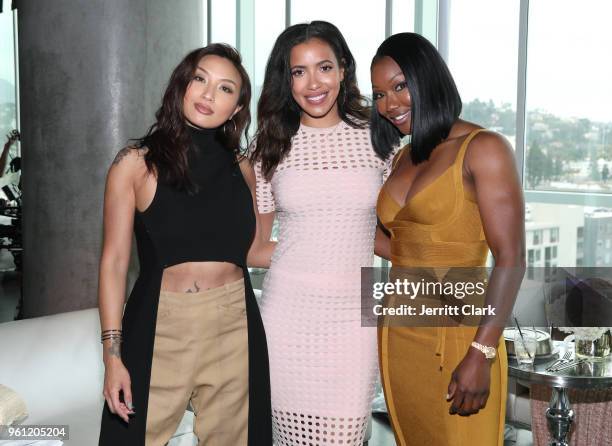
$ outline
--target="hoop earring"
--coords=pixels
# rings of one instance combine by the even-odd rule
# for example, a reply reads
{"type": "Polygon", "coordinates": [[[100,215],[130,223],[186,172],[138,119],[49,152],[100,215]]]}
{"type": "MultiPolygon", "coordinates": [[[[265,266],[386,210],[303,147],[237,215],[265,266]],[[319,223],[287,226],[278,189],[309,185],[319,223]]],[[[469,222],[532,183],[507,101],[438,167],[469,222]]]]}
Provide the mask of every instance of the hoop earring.
{"type": "Polygon", "coordinates": [[[238,132],[237,131],[237,125],[235,121],[233,121],[233,118],[224,123],[223,128],[223,133],[226,134],[226,129],[225,124],[229,123],[227,122],[232,122],[234,126],[234,133],[238,132]]]}

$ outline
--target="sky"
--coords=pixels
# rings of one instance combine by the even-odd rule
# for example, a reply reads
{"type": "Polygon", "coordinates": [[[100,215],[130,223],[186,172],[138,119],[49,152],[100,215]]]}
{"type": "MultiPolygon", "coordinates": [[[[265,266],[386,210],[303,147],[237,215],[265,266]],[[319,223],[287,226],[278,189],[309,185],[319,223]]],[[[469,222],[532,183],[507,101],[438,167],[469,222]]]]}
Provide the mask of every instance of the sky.
{"type": "MultiPolygon", "coordinates": [[[[612,122],[612,112],[609,105],[612,101],[612,35],[608,30],[612,14],[612,0],[530,0],[529,24],[527,109],[542,109],[562,117],[576,117],[608,122],[612,122]]],[[[450,0],[449,66],[465,103],[476,98],[516,104],[519,0],[450,0]]],[[[384,38],[384,0],[294,0],[291,13],[294,22],[318,19],[332,21],[340,28],[357,60],[358,79],[362,92],[369,94],[369,63],[378,45],[384,38]]],[[[284,26],[284,0],[255,0],[255,32],[257,37],[254,84],[261,84],[266,60],[275,39],[284,26]]],[[[0,78],[14,83],[12,60],[13,34],[9,2],[5,0],[5,12],[0,15],[0,78]]],[[[394,0],[393,32],[411,30],[413,18],[410,10],[415,0],[394,0]],[[406,15],[404,27],[401,17],[406,15]]],[[[214,24],[224,19],[233,20],[234,14],[213,14],[214,24]]],[[[236,28],[225,25],[215,27],[224,31],[219,37],[230,41],[226,30],[236,28]]],[[[218,9],[226,0],[213,0],[213,11],[218,9]]]]}
{"type": "MultiPolygon", "coordinates": [[[[542,109],[563,117],[584,117],[594,120],[612,122],[612,112],[609,105],[612,101],[612,36],[608,27],[612,18],[612,2],[608,0],[530,0],[527,78],[527,109],[542,109]]],[[[492,99],[496,102],[509,102],[516,105],[519,0],[451,0],[451,20],[449,65],[464,101],[469,101],[475,98],[492,99]]]]}
{"type": "Polygon", "coordinates": [[[10,11],[10,2],[5,2],[6,6],[0,16],[0,78],[14,84],[14,70],[13,51],[14,45],[12,21],[13,22],[12,14],[10,11]]]}

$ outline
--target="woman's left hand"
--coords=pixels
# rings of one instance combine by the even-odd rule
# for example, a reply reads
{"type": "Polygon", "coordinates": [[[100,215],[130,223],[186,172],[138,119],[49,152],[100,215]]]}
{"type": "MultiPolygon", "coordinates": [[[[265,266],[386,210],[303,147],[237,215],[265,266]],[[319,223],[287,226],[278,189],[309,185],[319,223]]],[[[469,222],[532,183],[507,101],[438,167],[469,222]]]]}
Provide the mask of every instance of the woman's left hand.
{"type": "Polygon", "coordinates": [[[490,371],[491,361],[485,358],[483,353],[473,348],[469,348],[468,352],[453,372],[451,378],[448,388],[447,400],[452,402],[449,411],[451,415],[456,414],[467,416],[477,413],[481,409],[485,407],[490,391],[490,371]]]}

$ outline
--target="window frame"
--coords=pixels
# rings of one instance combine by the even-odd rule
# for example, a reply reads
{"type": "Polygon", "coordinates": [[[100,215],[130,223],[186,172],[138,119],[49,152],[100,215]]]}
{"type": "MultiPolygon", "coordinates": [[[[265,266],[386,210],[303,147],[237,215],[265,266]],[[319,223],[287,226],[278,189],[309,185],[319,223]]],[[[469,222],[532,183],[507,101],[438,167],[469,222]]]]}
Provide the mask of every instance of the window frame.
{"type": "MultiPolygon", "coordinates": [[[[516,130],[515,153],[518,171],[526,202],[567,205],[574,205],[612,208],[612,193],[573,192],[561,191],[544,191],[528,189],[524,179],[526,151],[526,128],[527,62],[528,40],[529,0],[520,0],[519,11],[517,98],[516,107],[516,130]]],[[[449,42],[450,0],[414,0],[414,30],[427,38],[437,47],[444,60],[448,62],[449,42]]],[[[254,27],[247,22],[256,0],[234,0],[236,5],[236,44],[247,65],[252,65],[254,56],[254,27]]],[[[392,34],[394,0],[385,0],[385,38],[392,34]]],[[[212,1],[202,0],[205,4],[203,16],[207,44],[211,38],[212,1]]],[[[285,27],[290,25],[292,0],[285,0],[285,27]]]]}
{"type": "MultiPolygon", "coordinates": [[[[612,208],[612,193],[581,191],[535,190],[526,185],[527,113],[527,83],[530,0],[519,0],[517,77],[515,123],[516,127],[515,156],[518,172],[526,203],[538,203],[556,205],[576,205],[586,207],[599,207],[612,208]]],[[[437,48],[445,61],[449,61],[449,42],[451,18],[451,0],[411,0],[414,8],[414,16],[407,19],[414,22],[414,31],[429,39],[437,48]]],[[[254,76],[255,50],[256,37],[253,10],[256,6],[256,0],[235,0],[236,9],[236,46],[241,53],[249,74],[254,76]]],[[[385,38],[400,30],[394,30],[394,13],[402,0],[385,0],[384,22],[385,38]]],[[[208,44],[211,39],[212,0],[203,0],[204,35],[208,44]]],[[[278,0],[280,8],[284,3],[285,28],[291,25],[292,0],[278,0]]],[[[252,110],[255,110],[256,98],[254,93],[252,100],[252,110]]],[[[555,243],[559,242],[561,234],[557,233],[555,243]]],[[[577,241],[580,242],[580,234],[577,234],[577,241]]]]}

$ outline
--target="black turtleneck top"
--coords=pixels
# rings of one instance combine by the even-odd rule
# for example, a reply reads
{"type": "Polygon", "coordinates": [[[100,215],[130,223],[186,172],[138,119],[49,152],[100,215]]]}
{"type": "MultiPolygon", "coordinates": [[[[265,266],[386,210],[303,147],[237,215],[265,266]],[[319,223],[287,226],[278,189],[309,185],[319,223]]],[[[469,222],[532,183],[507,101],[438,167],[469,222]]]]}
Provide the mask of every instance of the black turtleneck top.
{"type": "Polygon", "coordinates": [[[192,144],[189,155],[189,170],[191,179],[198,186],[198,191],[191,195],[166,184],[158,179],[157,188],[152,202],[148,208],[139,215],[154,246],[159,262],[164,268],[186,262],[213,261],[225,261],[241,266],[246,266],[246,256],[255,231],[255,219],[251,192],[243,177],[234,153],[222,146],[216,139],[217,129],[196,129],[189,126],[192,138],[192,144]]]}

